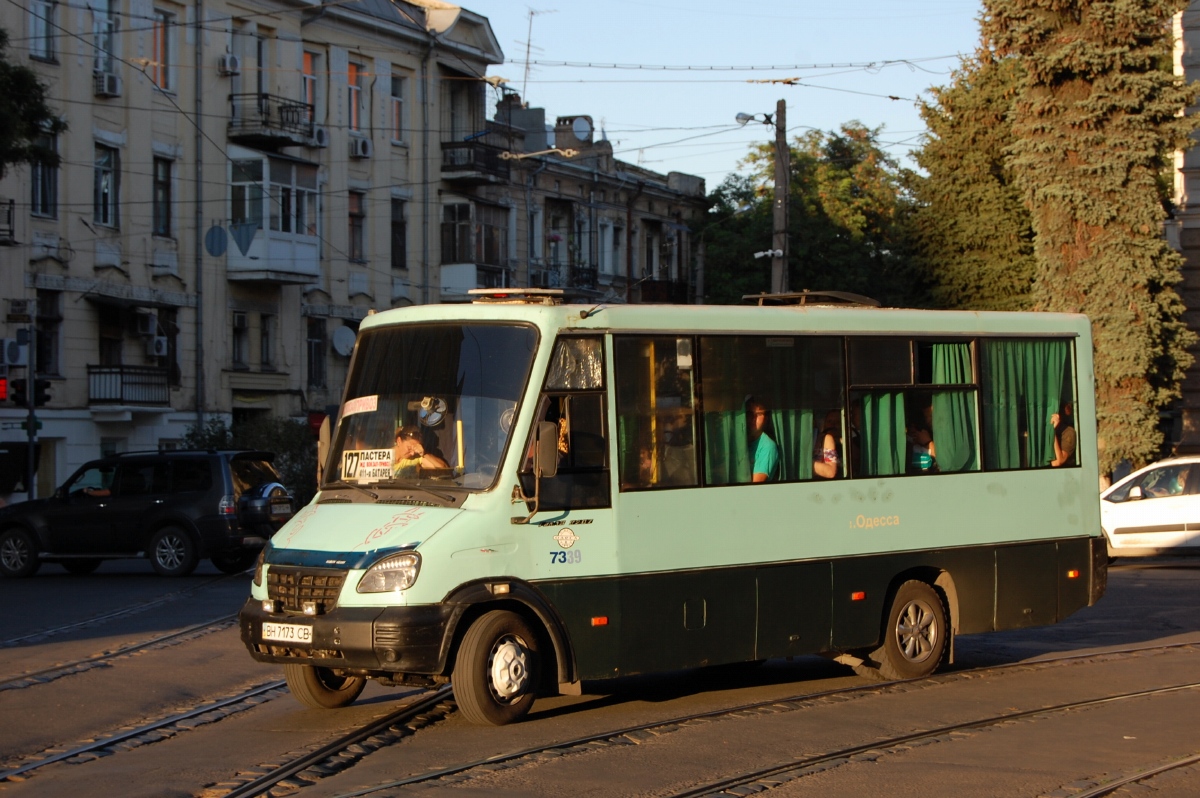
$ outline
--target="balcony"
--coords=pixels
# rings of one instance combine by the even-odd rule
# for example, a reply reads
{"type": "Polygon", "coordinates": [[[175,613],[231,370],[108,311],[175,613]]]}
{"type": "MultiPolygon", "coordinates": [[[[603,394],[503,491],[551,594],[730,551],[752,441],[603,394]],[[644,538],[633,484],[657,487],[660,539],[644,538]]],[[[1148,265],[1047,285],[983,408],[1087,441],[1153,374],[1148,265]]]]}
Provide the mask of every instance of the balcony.
{"type": "Polygon", "coordinates": [[[89,405],[158,407],[170,408],[169,370],[164,368],[121,365],[110,366],[88,365],[89,405]]]}
{"type": "Polygon", "coordinates": [[[502,149],[474,141],[466,142],[442,142],[442,180],[463,184],[503,183],[509,180],[509,163],[501,158],[502,149]]]}
{"type": "Polygon", "coordinates": [[[228,134],[231,140],[253,146],[271,148],[286,146],[302,146],[311,144],[314,131],[313,117],[314,110],[312,105],[283,97],[264,93],[230,94],[230,115],[228,134]]]}
{"type": "Polygon", "coordinates": [[[568,287],[580,289],[595,289],[597,286],[598,270],[594,267],[580,266],[571,266],[569,283],[568,287]]]}
{"type": "Polygon", "coordinates": [[[0,246],[10,246],[16,243],[15,238],[15,200],[9,199],[6,205],[0,201],[0,246]]]}

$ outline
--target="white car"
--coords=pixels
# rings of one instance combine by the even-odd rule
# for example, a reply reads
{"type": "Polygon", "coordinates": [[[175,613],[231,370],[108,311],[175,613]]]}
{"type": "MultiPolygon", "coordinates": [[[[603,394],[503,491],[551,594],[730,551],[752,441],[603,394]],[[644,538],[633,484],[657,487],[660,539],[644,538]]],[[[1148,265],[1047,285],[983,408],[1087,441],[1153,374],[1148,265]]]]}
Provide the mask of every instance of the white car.
{"type": "Polygon", "coordinates": [[[1101,493],[1101,519],[1110,557],[1147,556],[1166,554],[1200,554],[1200,457],[1181,457],[1158,462],[1134,472],[1101,493]]]}

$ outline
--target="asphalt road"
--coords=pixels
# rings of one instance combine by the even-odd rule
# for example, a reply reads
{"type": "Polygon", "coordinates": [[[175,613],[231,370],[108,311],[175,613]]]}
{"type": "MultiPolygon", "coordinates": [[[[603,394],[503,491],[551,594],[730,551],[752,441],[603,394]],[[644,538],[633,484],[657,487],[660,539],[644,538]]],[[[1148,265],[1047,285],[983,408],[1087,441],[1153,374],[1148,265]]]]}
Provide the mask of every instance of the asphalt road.
{"type": "MultiPolygon", "coordinates": [[[[473,727],[454,714],[295,794],[334,797],[432,769],[614,729],[758,702],[776,702],[773,708],[681,725],[619,745],[585,745],[421,788],[422,793],[502,795],[667,795],[735,773],[946,725],[1138,690],[1200,681],[1200,560],[1154,560],[1113,566],[1106,598],[1057,626],[957,638],[955,664],[939,679],[829,699],[787,700],[866,683],[843,667],[816,657],[771,661],[757,670],[692,671],[585,685],[585,695],[538,700],[527,722],[504,728],[473,727]],[[987,666],[1054,659],[1066,653],[1097,654],[1074,661],[982,672],[987,666]],[[1103,654],[1132,646],[1150,649],[1136,654],[1103,654]]],[[[248,574],[225,578],[206,565],[186,579],[159,579],[144,562],[113,562],[88,577],[73,577],[50,564],[32,579],[0,583],[0,769],[8,769],[88,741],[281,678],[279,670],[249,660],[231,623],[220,623],[115,659],[77,666],[74,673],[22,686],[12,678],[232,616],[248,592],[248,574]]],[[[1067,796],[1119,775],[1200,752],[1200,688],[1031,717],[908,745],[890,745],[816,770],[776,780],[767,795],[1067,796]]],[[[40,768],[21,781],[0,782],[0,796],[218,796],[231,779],[284,760],[395,707],[410,691],[370,686],[358,703],[342,711],[306,710],[280,690],[250,705],[109,752],[40,768]]],[[[1200,795],[1200,769],[1172,770],[1148,783],[1161,795],[1200,795]]]]}

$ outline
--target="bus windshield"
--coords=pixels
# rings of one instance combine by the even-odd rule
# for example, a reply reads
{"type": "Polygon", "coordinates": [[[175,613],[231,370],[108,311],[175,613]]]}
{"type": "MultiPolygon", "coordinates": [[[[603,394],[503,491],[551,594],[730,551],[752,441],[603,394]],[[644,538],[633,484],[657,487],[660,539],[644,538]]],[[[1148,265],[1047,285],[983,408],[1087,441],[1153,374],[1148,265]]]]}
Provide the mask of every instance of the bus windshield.
{"type": "Polygon", "coordinates": [[[529,325],[486,323],[429,323],[372,329],[361,336],[326,474],[325,484],[348,483],[359,486],[487,489],[493,484],[516,417],[518,403],[527,382],[539,334],[529,325]]]}

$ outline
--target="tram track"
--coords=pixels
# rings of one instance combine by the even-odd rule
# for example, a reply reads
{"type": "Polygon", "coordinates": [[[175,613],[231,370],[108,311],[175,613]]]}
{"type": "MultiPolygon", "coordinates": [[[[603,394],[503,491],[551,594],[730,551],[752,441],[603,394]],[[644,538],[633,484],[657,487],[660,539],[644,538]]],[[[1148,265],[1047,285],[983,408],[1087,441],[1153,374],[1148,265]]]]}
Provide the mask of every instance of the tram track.
{"type": "Polygon", "coordinates": [[[37,670],[0,678],[0,692],[28,687],[53,681],[63,677],[87,671],[97,667],[104,667],[115,660],[141,652],[165,647],[234,625],[237,619],[236,615],[224,616],[107,651],[37,670]]]}
{"type": "Polygon", "coordinates": [[[245,575],[240,573],[219,576],[189,587],[74,622],[44,629],[34,632],[0,641],[0,649],[20,647],[40,642],[46,639],[82,629],[100,625],[118,619],[138,614],[174,602],[192,595],[206,588],[245,575]]]}
{"type": "Polygon", "coordinates": [[[1182,768],[1200,764],[1200,754],[1193,755],[1139,770],[1133,773],[1106,780],[1096,780],[1102,782],[1074,794],[1071,798],[1101,798],[1109,795],[1126,786],[1143,783],[1157,776],[1182,768]]]}
{"type": "MultiPolygon", "coordinates": [[[[1035,670],[1053,665],[1182,648],[1196,648],[1200,643],[1187,642],[1158,646],[1143,646],[1000,665],[942,674],[911,681],[875,683],[768,700],[611,730],[482,758],[351,792],[339,794],[336,798],[355,798],[466,775],[484,768],[490,773],[499,767],[517,767],[547,755],[555,757],[576,751],[592,751],[597,746],[638,744],[648,739],[692,725],[709,722],[723,717],[746,716],[804,709],[822,702],[877,694],[883,691],[908,690],[961,678],[975,678],[986,673],[1018,670],[1035,670]]],[[[317,762],[307,762],[303,768],[293,768],[270,783],[268,778],[275,766],[263,765],[249,773],[261,773],[264,767],[269,769],[259,787],[251,789],[245,774],[241,774],[241,784],[234,788],[235,781],[212,785],[200,793],[201,798],[247,798],[268,793],[272,784],[278,784],[303,771],[304,778],[292,781],[289,786],[292,791],[349,766],[338,752],[339,741],[332,741],[323,752],[324,759],[317,762]]],[[[1200,686],[1196,683],[1166,689],[1189,689],[1200,686]]],[[[868,748],[875,749],[886,743],[875,741],[868,748]]],[[[1050,711],[1043,708],[1026,713],[1030,715],[1050,711]]],[[[1110,697],[1103,699],[1092,699],[1093,703],[1116,700],[1110,697]]],[[[405,721],[398,715],[393,724],[400,725],[405,721]]],[[[1132,698],[1139,694],[1130,694],[1119,698],[1132,698]]],[[[997,723],[1006,722],[1007,718],[993,721],[997,723]]]]}

